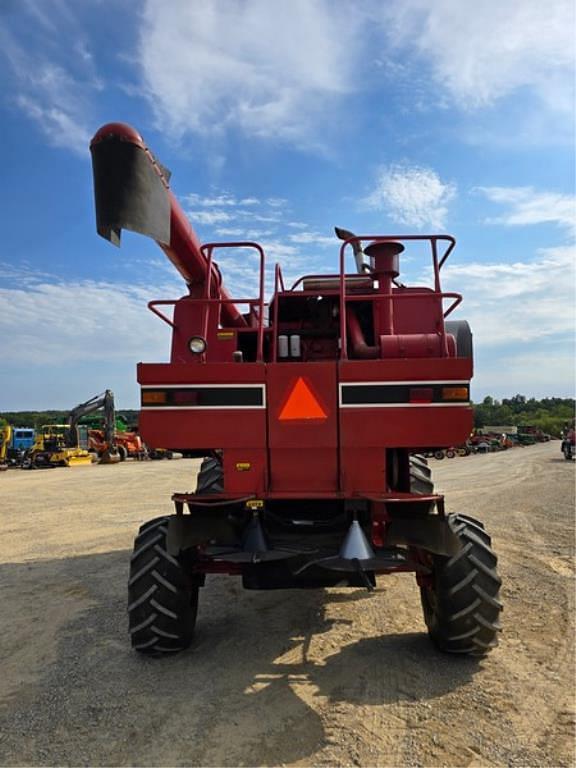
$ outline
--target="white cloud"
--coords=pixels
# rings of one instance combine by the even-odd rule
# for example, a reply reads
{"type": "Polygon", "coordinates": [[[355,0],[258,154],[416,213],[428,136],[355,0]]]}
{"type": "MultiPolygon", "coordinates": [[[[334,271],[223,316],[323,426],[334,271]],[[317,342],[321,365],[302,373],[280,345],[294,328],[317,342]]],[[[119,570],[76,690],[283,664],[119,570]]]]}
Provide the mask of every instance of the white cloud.
{"type": "MultiPolygon", "coordinates": [[[[7,364],[50,365],[57,360],[63,363],[78,363],[82,361],[105,362],[124,360],[167,360],[169,345],[168,327],[146,310],[146,304],[151,298],[149,289],[137,286],[127,287],[105,282],[87,281],[22,283],[18,280],[14,287],[0,288],[0,335],[3,340],[3,362],[7,364]]],[[[167,295],[171,295],[174,287],[165,285],[167,295]]]]}
{"type": "Polygon", "coordinates": [[[161,362],[169,360],[170,328],[146,309],[147,302],[158,295],[172,297],[184,294],[182,283],[173,274],[169,282],[148,262],[155,278],[149,283],[156,286],[152,296],[149,285],[126,286],[103,281],[77,280],[66,281],[23,265],[0,265],[0,336],[3,340],[0,376],[5,409],[67,408],[106,388],[113,388],[118,407],[137,407],[136,363],[140,361],[161,362]]]}
{"type": "MultiPolygon", "coordinates": [[[[169,14],[162,0],[147,0],[137,18],[137,49],[125,52],[123,61],[138,69],[138,85],[119,84],[134,97],[146,97],[161,129],[178,139],[191,132],[213,137],[230,131],[325,150],[348,96],[393,82],[410,100],[410,109],[442,103],[447,94],[452,107],[467,110],[489,107],[512,93],[536,93],[540,107],[522,121],[527,137],[544,132],[551,124],[541,113],[572,118],[574,107],[574,12],[571,0],[555,0],[549,5],[536,0],[485,0],[472,8],[459,0],[360,0],[339,0],[336,9],[332,0],[294,0],[280,3],[267,0],[171,1],[169,14]],[[430,91],[430,78],[440,87],[430,91]]],[[[17,105],[35,122],[53,144],[85,153],[84,141],[92,122],[89,116],[96,108],[94,94],[103,88],[95,69],[96,48],[76,5],[66,0],[20,0],[22,23],[9,22],[0,32],[0,53],[10,61],[18,86],[17,105]],[[46,83],[46,74],[59,82],[46,83]],[[60,45],[62,39],[73,41],[67,46],[60,45]]],[[[213,146],[205,161],[219,169],[226,157],[213,146]]],[[[491,130],[483,125],[474,136],[485,143],[491,130]]],[[[510,135],[509,125],[502,125],[500,136],[510,135]]]]}
{"type": "Polygon", "coordinates": [[[477,371],[473,382],[472,397],[479,402],[484,396],[498,393],[498,397],[510,397],[518,393],[524,393],[537,398],[554,396],[561,397],[574,397],[575,385],[575,375],[574,358],[569,347],[561,352],[555,347],[544,349],[539,344],[536,349],[526,349],[518,354],[507,350],[501,355],[492,357],[489,365],[481,366],[477,371]]]}
{"type": "Polygon", "coordinates": [[[238,199],[233,195],[226,193],[222,193],[211,196],[204,196],[194,193],[190,193],[184,197],[184,201],[190,205],[199,205],[205,207],[222,207],[254,206],[260,203],[258,199],[253,197],[238,199]]]}
{"type": "Polygon", "coordinates": [[[220,237],[224,237],[228,238],[232,237],[236,240],[260,241],[264,238],[268,238],[276,234],[275,230],[269,229],[265,230],[245,228],[227,227],[216,228],[215,233],[220,237]]]}
{"type": "Polygon", "coordinates": [[[241,228],[229,227],[220,227],[215,229],[216,235],[223,236],[231,236],[241,238],[245,238],[246,234],[245,230],[241,228]]]}
{"type": "Polygon", "coordinates": [[[535,342],[558,335],[570,335],[574,330],[575,273],[576,251],[572,246],[560,246],[538,250],[533,259],[511,263],[485,262],[476,262],[465,264],[448,264],[444,270],[443,290],[454,290],[464,295],[465,301],[460,314],[470,321],[477,342],[484,347],[495,347],[513,343],[535,342]]]}
{"type": "Polygon", "coordinates": [[[192,223],[211,225],[231,221],[238,217],[225,211],[207,210],[188,210],[187,213],[192,223]]]}
{"type": "Polygon", "coordinates": [[[58,33],[59,29],[59,25],[62,21],[69,22],[73,21],[66,0],[43,0],[42,4],[34,0],[19,0],[18,5],[24,8],[29,15],[37,21],[47,30],[54,33],[58,33]]]}
{"type": "MultiPolygon", "coordinates": [[[[335,237],[325,237],[303,222],[284,222],[284,217],[290,215],[290,204],[287,199],[276,197],[262,198],[243,198],[232,193],[215,190],[207,197],[192,192],[182,197],[183,201],[196,206],[194,210],[186,210],[193,227],[198,226],[203,240],[253,241],[258,243],[264,248],[266,259],[266,296],[270,296],[273,289],[274,265],[278,260],[282,265],[286,285],[295,281],[303,271],[310,272],[316,268],[323,273],[327,270],[321,259],[303,253],[302,247],[311,245],[339,247],[335,237]]],[[[252,249],[221,249],[216,252],[215,258],[222,272],[225,284],[233,296],[256,297],[258,290],[258,254],[252,249]]]]}
{"type": "Polygon", "coordinates": [[[259,214],[248,211],[243,211],[238,213],[238,218],[250,221],[254,221],[264,223],[275,224],[279,223],[282,219],[281,214],[269,213],[259,214]]]}
{"type": "Polygon", "coordinates": [[[253,197],[238,197],[228,192],[215,191],[210,196],[203,196],[197,193],[190,193],[182,197],[183,205],[196,207],[192,209],[187,208],[186,212],[193,226],[200,226],[228,225],[216,227],[215,234],[222,236],[232,236],[244,239],[256,239],[274,235],[278,226],[282,221],[284,211],[288,209],[288,201],[282,198],[270,198],[263,200],[253,197]]]}
{"type": "Polygon", "coordinates": [[[576,228],[576,196],[557,193],[536,191],[533,187],[480,187],[476,189],[492,202],[507,205],[509,209],[507,213],[501,216],[489,219],[488,222],[514,226],[532,225],[546,223],[554,223],[573,232],[576,228]]]}
{"type": "Polygon", "coordinates": [[[138,56],[146,92],[159,124],[177,138],[191,132],[211,134],[231,128],[241,130],[250,135],[307,144],[317,142],[317,125],[324,121],[332,105],[343,95],[354,89],[354,59],[359,52],[358,33],[362,18],[360,10],[347,0],[341,0],[337,14],[329,0],[293,0],[289,3],[272,3],[267,0],[229,0],[219,3],[173,0],[168,14],[163,0],[147,0],[142,16],[138,56]]]}
{"type": "Polygon", "coordinates": [[[443,229],[448,210],[448,205],[456,193],[456,186],[449,182],[444,183],[435,171],[429,168],[400,166],[379,169],[372,193],[362,201],[366,207],[383,212],[397,223],[417,228],[430,227],[437,229],[443,229]]]}
{"type": "Polygon", "coordinates": [[[0,277],[6,285],[12,283],[20,286],[37,284],[42,281],[54,281],[58,278],[53,274],[39,269],[29,263],[21,261],[19,264],[12,264],[4,261],[0,261],[0,277]]]}
{"type": "Polygon", "coordinates": [[[521,89],[531,89],[546,107],[568,113],[573,111],[574,29],[574,7],[571,0],[556,0],[548,4],[535,0],[486,0],[473,6],[460,0],[396,0],[380,8],[389,41],[403,52],[409,59],[414,52],[429,63],[434,78],[460,108],[473,108],[489,106],[499,99],[521,89]]]}
{"type": "Polygon", "coordinates": [[[291,242],[301,244],[311,244],[318,245],[322,247],[336,247],[337,241],[335,236],[331,237],[324,236],[314,231],[303,231],[298,233],[289,235],[288,238],[291,242]]]}
{"type": "MultiPolygon", "coordinates": [[[[17,36],[9,31],[8,26],[0,27],[0,54],[8,61],[13,77],[11,102],[36,124],[51,145],[70,150],[87,158],[87,149],[91,134],[89,127],[90,115],[92,111],[91,96],[104,88],[95,72],[92,57],[82,33],[68,17],[65,4],[52,0],[52,12],[51,21],[42,32],[35,45],[28,40],[26,44],[20,44],[17,36]],[[43,50],[47,40],[44,35],[62,40],[64,31],[56,29],[58,18],[62,21],[70,38],[77,37],[76,44],[70,49],[66,48],[61,63],[53,59],[53,54],[43,50]]],[[[44,25],[34,3],[29,3],[27,9],[40,25],[44,25]]]]}
{"type": "Polygon", "coordinates": [[[262,246],[265,250],[267,256],[272,259],[281,261],[284,259],[290,260],[292,264],[295,256],[296,256],[300,253],[298,248],[281,241],[268,240],[261,243],[262,246]]]}
{"type": "Polygon", "coordinates": [[[81,118],[75,117],[69,106],[62,108],[55,106],[45,105],[25,95],[21,95],[16,98],[16,103],[27,116],[36,122],[51,144],[57,147],[71,150],[86,158],[91,134],[87,127],[81,122],[81,118]]]}
{"type": "MultiPolygon", "coordinates": [[[[573,10],[571,0],[557,0],[547,5],[535,0],[485,0],[472,8],[459,0],[387,0],[339,0],[337,13],[332,0],[296,0],[280,3],[267,0],[171,1],[169,14],[162,0],[145,0],[142,12],[136,17],[138,45],[124,55],[124,62],[138,69],[138,84],[119,84],[134,97],[147,99],[160,129],[178,139],[192,132],[214,137],[231,131],[326,151],[334,126],[341,124],[342,109],[350,95],[392,83],[410,99],[410,108],[442,104],[447,94],[453,108],[468,110],[491,106],[508,95],[528,92],[537,94],[540,108],[522,121],[528,135],[544,133],[551,123],[541,113],[572,117],[574,106],[573,71],[573,10]],[[430,90],[430,78],[440,88],[430,90]]],[[[17,105],[35,122],[53,144],[85,153],[85,138],[91,125],[90,114],[97,106],[94,94],[103,88],[95,69],[96,47],[75,4],[62,0],[21,0],[23,24],[14,24],[16,35],[0,28],[0,53],[10,61],[18,86],[17,105]],[[44,73],[54,76],[60,82],[46,83],[44,73]],[[62,38],[73,41],[69,46],[60,46],[62,38]]],[[[207,154],[206,162],[218,170],[226,160],[220,145],[207,154]]],[[[485,143],[491,130],[482,125],[474,136],[485,143]]],[[[510,135],[509,125],[503,125],[500,136],[510,135]]]]}

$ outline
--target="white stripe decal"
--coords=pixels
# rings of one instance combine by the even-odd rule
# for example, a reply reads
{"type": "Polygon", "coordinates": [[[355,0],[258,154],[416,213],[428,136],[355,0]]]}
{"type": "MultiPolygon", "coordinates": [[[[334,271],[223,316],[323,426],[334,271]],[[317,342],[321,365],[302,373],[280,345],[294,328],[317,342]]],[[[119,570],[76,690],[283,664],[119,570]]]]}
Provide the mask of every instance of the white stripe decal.
{"type": "Polygon", "coordinates": [[[470,401],[464,401],[466,402],[454,403],[440,403],[436,402],[424,403],[400,403],[382,404],[378,403],[358,404],[344,404],[340,403],[340,407],[345,409],[356,408],[361,408],[365,409],[372,408],[413,408],[418,407],[422,408],[437,407],[470,407],[470,401]]]}
{"type": "Polygon", "coordinates": [[[340,382],[340,387],[345,386],[397,386],[404,385],[425,387],[431,385],[444,385],[448,386],[459,385],[469,385],[469,380],[457,380],[441,379],[443,380],[398,381],[362,381],[358,382],[352,381],[348,381],[340,382]]]}
{"type": "Polygon", "coordinates": [[[264,384],[253,384],[233,383],[234,382],[226,384],[189,384],[155,384],[141,385],[141,389],[150,389],[154,390],[159,389],[195,389],[208,388],[212,389],[219,388],[243,388],[241,389],[260,388],[264,393],[266,388],[264,384]]]}
{"type": "Polygon", "coordinates": [[[235,406],[223,406],[219,405],[213,406],[176,406],[172,405],[166,406],[152,406],[142,405],[140,410],[150,411],[154,410],[155,411],[192,410],[196,411],[201,410],[213,411],[228,410],[256,410],[265,409],[267,405],[235,406]]]}

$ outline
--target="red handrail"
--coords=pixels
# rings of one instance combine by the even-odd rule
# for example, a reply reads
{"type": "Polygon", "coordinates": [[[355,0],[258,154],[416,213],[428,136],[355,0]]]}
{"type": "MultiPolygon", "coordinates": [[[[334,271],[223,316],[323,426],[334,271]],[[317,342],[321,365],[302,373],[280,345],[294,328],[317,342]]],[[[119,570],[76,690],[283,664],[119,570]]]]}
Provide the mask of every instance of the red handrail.
{"type": "MultiPolygon", "coordinates": [[[[207,331],[208,304],[217,303],[224,305],[230,303],[247,304],[258,307],[257,328],[257,362],[263,362],[264,315],[265,262],[265,254],[263,248],[257,243],[250,241],[233,241],[229,242],[206,243],[201,246],[200,251],[207,260],[208,279],[206,283],[205,296],[199,300],[205,302],[205,307],[203,323],[204,331],[207,331]],[[210,299],[210,283],[212,272],[211,268],[212,264],[213,251],[218,248],[253,248],[258,252],[260,259],[259,294],[257,300],[227,299],[210,299]]],[[[206,338],[206,332],[203,337],[206,338]]]]}

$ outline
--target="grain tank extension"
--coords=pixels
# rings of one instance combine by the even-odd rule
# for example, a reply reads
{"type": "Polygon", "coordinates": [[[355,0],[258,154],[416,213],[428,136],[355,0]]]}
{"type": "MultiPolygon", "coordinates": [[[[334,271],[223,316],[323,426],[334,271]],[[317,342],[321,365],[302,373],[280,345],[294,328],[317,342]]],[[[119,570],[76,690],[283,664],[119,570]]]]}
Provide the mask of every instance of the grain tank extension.
{"type": "Polygon", "coordinates": [[[464,443],[473,426],[469,387],[473,371],[471,332],[466,322],[445,320],[461,301],[461,295],[441,291],[441,269],[456,243],[447,235],[354,235],[341,229],[336,272],[304,276],[288,287],[278,264],[275,269],[274,291],[267,303],[264,291],[265,251],[254,242],[200,243],[169,186],[169,176],[132,127],[115,123],[102,127],[91,140],[98,233],[118,245],[123,227],[153,238],[183,277],[189,291],[181,298],[150,301],[149,308],[172,328],[170,363],[139,363],[141,398],[140,432],[145,442],[205,456],[195,490],[173,493],[174,513],[147,522],[136,537],[129,583],[130,634],[134,649],[152,655],[182,650],[192,642],[199,594],[207,573],[239,576],[247,589],[316,588],[339,586],[374,588],[377,576],[402,571],[414,572],[420,589],[424,616],[431,638],[443,651],[484,655],[496,644],[500,603],[496,558],[483,524],[463,514],[446,514],[443,496],[434,492],[429,470],[421,453],[464,443]],[[215,258],[222,247],[254,251],[259,267],[259,295],[235,297],[225,290],[215,258]],[[431,287],[407,287],[399,281],[403,251],[419,255],[426,246],[434,275],[431,287]]]}

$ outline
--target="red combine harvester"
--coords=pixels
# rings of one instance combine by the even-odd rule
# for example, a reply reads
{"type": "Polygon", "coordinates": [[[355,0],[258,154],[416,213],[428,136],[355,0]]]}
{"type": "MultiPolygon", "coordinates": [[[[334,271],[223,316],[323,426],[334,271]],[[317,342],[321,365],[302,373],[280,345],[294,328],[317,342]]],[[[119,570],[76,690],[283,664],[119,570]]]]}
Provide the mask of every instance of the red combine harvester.
{"type": "Polygon", "coordinates": [[[192,642],[199,592],[207,574],[239,575],[247,589],[358,587],[374,588],[376,575],[415,571],[429,633],[439,649],[456,653],[485,654],[496,644],[501,606],[495,553],[482,523],[464,514],[446,514],[443,496],[434,493],[429,470],[420,453],[463,443],[473,427],[469,388],[473,365],[471,334],[467,322],[444,322],[462,296],[441,291],[440,270],[456,243],[450,236],[355,236],[337,229],[341,240],[338,274],[306,275],[287,288],[280,267],[276,266],[274,291],[268,304],[264,299],[265,255],[261,245],[250,242],[200,244],[168,184],[169,176],[131,126],[115,123],[101,127],[91,142],[98,233],[119,246],[122,227],[153,237],[186,281],[189,294],[176,300],[151,301],[148,307],[173,329],[170,363],[139,363],[138,380],[141,386],[140,434],[147,443],[205,456],[195,490],[173,494],[174,513],[144,523],[136,537],[129,582],[129,622],[133,648],[152,655],[182,650],[192,642]],[[225,291],[214,256],[218,248],[253,249],[260,260],[259,296],[233,298],[225,291]],[[400,253],[423,242],[430,248],[434,287],[407,287],[398,282],[400,253]],[[346,255],[354,253],[357,273],[346,273],[346,255]],[[171,317],[163,313],[163,307],[174,307],[171,317]]]}

